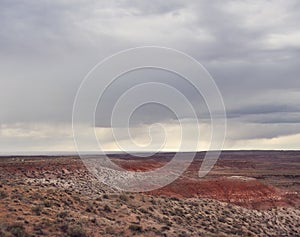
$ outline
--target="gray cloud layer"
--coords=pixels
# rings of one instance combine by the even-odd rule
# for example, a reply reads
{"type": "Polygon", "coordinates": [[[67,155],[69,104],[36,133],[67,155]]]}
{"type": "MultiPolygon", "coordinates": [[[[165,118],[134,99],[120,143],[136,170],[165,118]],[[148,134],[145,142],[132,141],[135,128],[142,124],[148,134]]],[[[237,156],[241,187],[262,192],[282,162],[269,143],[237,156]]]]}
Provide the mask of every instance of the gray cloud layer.
{"type": "MultiPolygon", "coordinates": [[[[37,1],[33,0],[25,1],[1,0],[0,5],[0,122],[3,135],[4,129],[10,126],[29,124],[67,124],[71,122],[72,105],[78,87],[82,79],[92,66],[106,57],[123,49],[144,45],[157,45],[175,48],[183,51],[194,57],[207,68],[217,83],[224,98],[229,120],[229,134],[227,139],[234,142],[244,139],[272,138],[300,133],[299,129],[300,113],[300,32],[299,28],[300,16],[300,4],[298,0],[282,1],[110,1],[37,1]]],[[[120,92],[126,89],[138,78],[162,80],[168,81],[168,76],[145,71],[115,85],[107,98],[107,108],[111,105],[120,92]]],[[[135,123],[169,122],[173,119],[172,115],[164,110],[150,108],[140,111],[135,123]]],[[[200,96],[195,93],[189,86],[170,76],[169,82],[184,92],[193,104],[200,104],[197,114],[207,118],[207,111],[200,96]]],[[[2,136],[0,149],[5,150],[12,146],[13,139],[2,136]]],[[[107,122],[99,111],[98,126],[107,126],[107,122]]],[[[44,144],[53,144],[50,134],[44,144]]],[[[36,140],[33,134],[32,143],[36,140]]],[[[27,147],[31,147],[29,140],[27,147]]]]}

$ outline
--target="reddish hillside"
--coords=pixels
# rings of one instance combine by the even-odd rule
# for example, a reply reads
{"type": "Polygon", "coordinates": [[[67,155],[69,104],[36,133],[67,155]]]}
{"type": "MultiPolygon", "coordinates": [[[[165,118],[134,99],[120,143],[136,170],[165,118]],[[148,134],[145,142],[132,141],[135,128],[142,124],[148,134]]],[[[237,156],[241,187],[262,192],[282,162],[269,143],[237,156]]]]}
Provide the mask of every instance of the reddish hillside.
{"type": "Polygon", "coordinates": [[[183,178],[169,185],[158,190],[152,191],[151,194],[158,195],[175,196],[180,198],[183,197],[201,197],[210,198],[247,207],[251,207],[261,209],[263,209],[275,206],[284,206],[289,205],[285,196],[285,193],[270,185],[267,185],[255,179],[243,179],[239,177],[225,177],[209,180],[194,180],[183,178]]]}
{"type": "MultiPolygon", "coordinates": [[[[210,198],[246,207],[261,209],[265,209],[278,206],[296,206],[300,204],[298,183],[296,178],[299,167],[298,158],[293,156],[289,157],[278,157],[278,152],[273,159],[271,154],[263,156],[260,153],[249,156],[247,154],[236,158],[232,155],[225,159],[219,159],[213,170],[203,179],[199,179],[197,174],[202,162],[202,157],[198,157],[180,178],[167,186],[149,193],[153,195],[157,195],[174,196],[179,198],[194,197],[201,197],[210,198]]],[[[126,159],[128,160],[117,159],[114,161],[127,170],[142,171],[153,170],[162,166],[169,160],[165,159],[158,159],[153,158],[149,159],[126,159]]]]}

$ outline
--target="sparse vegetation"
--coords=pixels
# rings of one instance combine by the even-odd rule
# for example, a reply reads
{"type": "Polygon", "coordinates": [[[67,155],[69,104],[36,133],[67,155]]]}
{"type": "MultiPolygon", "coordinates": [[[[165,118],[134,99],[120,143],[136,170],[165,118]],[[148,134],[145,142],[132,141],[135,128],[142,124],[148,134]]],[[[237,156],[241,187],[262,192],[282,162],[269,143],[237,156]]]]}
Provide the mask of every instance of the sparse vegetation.
{"type": "Polygon", "coordinates": [[[6,192],[3,190],[1,190],[0,193],[0,200],[6,198],[8,196],[6,192]]]}
{"type": "Polygon", "coordinates": [[[119,196],[120,200],[121,200],[125,202],[127,202],[129,200],[127,195],[123,194],[122,194],[119,196]]]}
{"type": "Polygon", "coordinates": [[[72,225],[68,228],[67,232],[70,237],[87,237],[86,231],[81,227],[83,226],[77,225],[72,225]]]}
{"type": "Polygon", "coordinates": [[[31,207],[31,211],[35,214],[39,216],[40,215],[41,215],[42,210],[42,206],[38,204],[39,205],[35,205],[31,207]]]}
{"type": "Polygon", "coordinates": [[[58,213],[57,216],[57,217],[61,218],[64,218],[68,216],[68,212],[66,211],[62,211],[58,213]]]}
{"type": "Polygon", "coordinates": [[[48,208],[52,206],[52,202],[48,200],[45,200],[43,203],[44,206],[48,208]]]}
{"type": "Polygon", "coordinates": [[[106,212],[112,212],[111,208],[106,204],[107,205],[105,205],[103,210],[106,212]]]}
{"type": "Polygon", "coordinates": [[[133,225],[129,225],[129,229],[132,231],[138,232],[142,232],[143,229],[142,228],[140,225],[132,224],[133,225]]]}
{"type": "Polygon", "coordinates": [[[25,229],[22,223],[13,223],[12,225],[8,226],[7,230],[14,236],[17,237],[27,237],[28,235],[25,231],[25,229]]]}
{"type": "MultiPolygon", "coordinates": [[[[66,236],[74,237],[99,236],[209,236],[300,236],[299,223],[300,212],[299,207],[270,208],[266,210],[253,210],[207,198],[183,198],[158,195],[134,193],[122,193],[114,192],[107,187],[103,185],[80,166],[81,171],[60,176],[60,166],[66,168],[66,163],[61,164],[55,159],[52,164],[56,167],[51,169],[55,178],[44,178],[44,169],[29,173],[23,171],[25,164],[29,166],[30,162],[26,162],[19,167],[15,164],[6,164],[6,168],[0,173],[1,179],[0,203],[1,209],[0,237],[25,236],[66,236]],[[10,169],[15,171],[13,176],[7,173],[10,169]],[[26,175],[34,175],[28,181],[26,175]],[[18,222],[11,224],[11,220],[18,222]]],[[[292,204],[295,197],[290,194],[289,198],[292,204]]],[[[38,167],[39,162],[35,161],[33,164],[38,167]]],[[[61,160],[67,162],[66,158],[61,160]]]]}
{"type": "Polygon", "coordinates": [[[105,199],[109,199],[109,196],[107,194],[103,194],[103,198],[105,199]]]}

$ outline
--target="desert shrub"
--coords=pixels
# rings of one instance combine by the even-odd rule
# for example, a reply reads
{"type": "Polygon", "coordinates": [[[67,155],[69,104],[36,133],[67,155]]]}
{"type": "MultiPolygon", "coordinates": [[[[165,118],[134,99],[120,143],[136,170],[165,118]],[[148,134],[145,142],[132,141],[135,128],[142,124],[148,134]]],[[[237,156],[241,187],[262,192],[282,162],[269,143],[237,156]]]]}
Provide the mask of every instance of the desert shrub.
{"type": "Polygon", "coordinates": [[[164,231],[170,230],[170,227],[168,226],[162,226],[161,229],[162,233],[164,231]]]}
{"type": "Polygon", "coordinates": [[[88,212],[93,212],[93,207],[90,205],[86,207],[85,211],[88,212]]]}
{"type": "Polygon", "coordinates": [[[105,229],[106,234],[115,235],[116,233],[114,228],[110,226],[105,229]]]}
{"type": "Polygon", "coordinates": [[[8,210],[11,212],[16,212],[16,209],[12,207],[8,207],[8,210]]]}
{"type": "Polygon", "coordinates": [[[17,237],[27,237],[28,235],[25,231],[25,229],[22,223],[15,223],[11,225],[6,229],[14,236],[17,237]]]}
{"type": "Polygon", "coordinates": [[[107,205],[104,206],[104,211],[107,212],[112,212],[111,208],[107,205]]]}
{"type": "Polygon", "coordinates": [[[64,218],[68,216],[68,212],[66,211],[62,211],[58,213],[57,216],[57,217],[61,218],[64,218]]]}
{"type": "Polygon", "coordinates": [[[224,210],[222,209],[224,215],[228,217],[229,216],[231,215],[231,212],[227,210],[224,210]]]}
{"type": "Polygon", "coordinates": [[[183,216],[183,211],[181,209],[177,208],[174,209],[176,215],[181,216],[183,216]]]}
{"type": "Polygon", "coordinates": [[[170,200],[177,201],[179,201],[179,198],[175,197],[171,197],[170,200]]]}
{"type": "Polygon", "coordinates": [[[129,226],[129,229],[132,231],[138,232],[142,232],[143,231],[142,226],[134,224],[133,224],[129,226]]]}
{"type": "Polygon", "coordinates": [[[71,225],[73,226],[69,226],[67,232],[70,237],[85,237],[87,236],[86,231],[81,227],[83,226],[77,225],[71,225]]]}
{"type": "Polygon", "coordinates": [[[119,196],[120,200],[121,200],[125,202],[129,201],[128,200],[128,197],[124,194],[122,194],[119,196]]]}
{"type": "Polygon", "coordinates": [[[150,206],[148,209],[151,211],[154,211],[153,207],[150,206]]]}
{"type": "MultiPolygon", "coordinates": [[[[161,211],[163,215],[167,215],[172,214],[172,212],[168,211],[168,209],[162,208],[161,211]]],[[[176,212],[173,213],[174,215],[175,213],[176,212]]]]}
{"type": "Polygon", "coordinates": [[[1,190],[0,193],[0,199],[3,199],[7,197],[8,196],[5,191],[1,190]]]}
{"type": "MultiPolygon", "coordinates": [[[[94,200],[98,201],[102,201],[102,198],[100,197],[98,197],[94,200]]],[[[81,199],[79,198],[78,198],[79,200],[81,199]]]]}
{"type": "Polygon", "coordinates": [[[41,205],[36,205],[32,207],[31,210],[33,213],[39,216],[41,214],[42,210],[42,209],[41,205]]]}
{"type": "Polygon", "coordinates": [[[45,200],[43,203],[44,206],[49,208],[50,207],[52,206],[52,202],[48,200],[45,200]]]}
{"type": "Polygon", "coordinates": [[[167,223],[166,221],[167,226],[171,227],[173,225],[172,221],[168,221],[167,223]]]}
{"type": "Polygon", "coordinates": [[[0,228],[0,237],[6,237],[7,236],[0,228]]]}
{"type": "Polygon", "coordinates": [[[52,224],[50,219],[44,217],[40,220],[42,221],[41,224],[46,227],[50,227],[51,225],[52,224]]]}
{"type": "Polygon", "coordinates": [[[199,203],[191,201],[189,204],[190,204],[190,206],[194,207],[198,207],[199,205],[199,203]]]}
{"type": "Polygon", "coordinates": [[[241,224],[237,223],[233,223],[233,225],[232,226],[237,229],[240,229],[242,227],[241,224]]]}
{"type": "Polygon", "coordinates": [[[97,219],[94,217],[90,219],[91,222],[95,224],[97,224],[97,219]]]}
{"type": "Polygon", "coordinates": [[[141,208],[138,209],[139,211],[145,214],[149,213],[148,212],[147,210],[141,207],[141,208]]]}
{"type": "Polygon", "coordinates": [[[188,235],[185,231],[181,231],[183,232],[179,233],[178,237],[187,237],[188,235]]]}
{"type": "Polygon", "coordinates": [[[153,199],[152,199],[149,201],[153,204],[151,205],[156,205],[158,203],[153,199]]]}
{"type": "Polygon", "coordinates": [[[168,217],[163,217],[163,218],[162,222],[166,224],[168,226],[172,226],[172,222],[170,221],[168,217]]]}
{"type": "Polygon", "coordinates": [[[178,224],[181,224],[183,222],[181,218],[177,216],[173,217],[172,220],[178,224]]]}
{"type": "Polygon", "coordinates": [[[63,223],[60,227],[60,228],[63,232],[67,232],[68,228],[68,224],[67,223],[63,223]]]}
{"type": "Polygon", "coordinates": [[[103,194],[102,198],[103,197],[105,199],[109,199],[109,196],[107,194],[103,194]]]}
{"type": "Polygon", "coordinates": [[[44,234],[43,229],[43,228],[42,224],[38,223],[39,224],[34,224],[33,226],[33,230],[34,230],[36,234],[41,235],[43,235],[44,234]]]}
{"type": "Polygon", "coordinates": [[[67,198],[63,199],[61,199],[61,201],[64,205],[69,206],[73,204],[73,201],[71,199],[67,198]]]}
{"type": "Polygon", "coordinates": [[[22,200],[23,198],[23,197],[20,193],[16,192],[11,195],[11,199],[15,199],[14,202],[16,202],[16,200],[22,200]]]}

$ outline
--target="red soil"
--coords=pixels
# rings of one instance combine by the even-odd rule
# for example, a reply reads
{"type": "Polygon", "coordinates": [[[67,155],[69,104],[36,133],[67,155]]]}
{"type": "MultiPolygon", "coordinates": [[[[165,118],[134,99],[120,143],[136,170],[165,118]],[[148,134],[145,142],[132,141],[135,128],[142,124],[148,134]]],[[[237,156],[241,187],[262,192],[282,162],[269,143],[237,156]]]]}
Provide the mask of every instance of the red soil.
{"type": "MultiPolygon", "coordinates": [[[[201,197],[210,198],[247,207],[262,209],[278,206],[296,206],[300,204],[299,193],[299,167],[298,158],[294,160],[291,157],[288,163],[286,158],[281,160],[271,159],[248,159],[243,160],[234,158],[219,160],[208,176],[203,179],[198,178],[197,173],[201,164],[201,158],[195,160],[183,175],[178,179],[165,187],[147,193],[154,195],[163,195],[181,198],[194,197],[201,197]],[[272,180],[276,177],[276,182],[272,180]],[[263,162],[270,162],[266,164],[263,162]]],[[[26,158],[25,163],[20,157],[18,162],[4,162],[0,167],[0,178],[8,178],[7,176],[21,175],[25,178],[43,178],[47,179],[58,178],[64,179],[73,176],[81,176],[89,173],[81,161],[81,160],[75,157],[68,157],[60,159],[40,157],[31,159],[26,158]]],[[[128,159],[123,159],[119,157],[114,157],[113,161],[128,170],[143,171],[152,170],[161,167],[168,161],[168,157],[163,157],[143,159],[134,158],[128,159]]]]}
{"type": "Polygon", "coordinates": [[[266,185],[257,180],[250,180],[246,181],[235,179],[227,178],[221,178],[210,180],[205,180],[201,181],[197,180],[181,179],[161,189],[152,191],[151,194],[157,195],[176,196],[180,198],[185,197],[204,197],[235,204],[246,207],[251,207],[261,209],[263,209],[275,206],[286,206],[287,202],[283,192],[270,185],[266,185]]]}
{"type": "MultiPolygon", "coordinates": [[[[162,195],[182,198],[195,197],[202,197],[214,199],[250,208],[262,209],[266,209],[277,206],[296,206],[300,204],[298,188],[296,190],[284,187],[272,185],[265,180],[260,176],[269,175],[271,180],[273,176],[279,176],[279,180],[285,177],[285,172],[289,173],[290,171],[297,172],[284,164],[282,166],[278,165],[278,160],[271,159],[271,165],[263,162],[270,162],[270,159],[262,160],[248,159],[244,160],[238,159],[229,159],[219,160],[209,175],[203,179],[199,179],[197,174],[201,164],[201,159],[196,159],[179,179],[164,187],[147,193],[154,195],[162,195]]],[[[148,159],[144,160],[134,159],[129,160],[117,160],[117,163],[127,170],[140,171],[144,171],[153,170],[162,166],[168,161],[165,159],[148,159]]],[[[289,185],[292,180],[285,180],[289,185]]],[[[286,159],[282,161],[286,162],[286,159]]]]}

